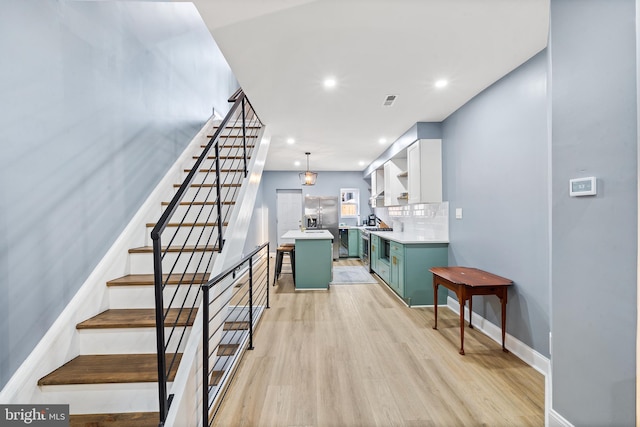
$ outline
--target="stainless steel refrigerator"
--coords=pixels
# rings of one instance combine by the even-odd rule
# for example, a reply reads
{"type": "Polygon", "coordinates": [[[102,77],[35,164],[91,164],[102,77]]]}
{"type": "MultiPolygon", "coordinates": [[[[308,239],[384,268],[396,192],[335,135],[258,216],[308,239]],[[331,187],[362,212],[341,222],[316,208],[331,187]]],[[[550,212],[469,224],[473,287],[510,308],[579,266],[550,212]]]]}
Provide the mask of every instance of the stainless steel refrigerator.
{"type": "Polygon", "coordinates": [[[333,237],[333,259],[339,259],[339,254],[340,243],[339,236],[339,224],[338,220],[339,212],[339,201],[338,197],[328,196],[305,196],[305,202],[303,223],[307,229],[325,229],[332,233],[333,237]]]}

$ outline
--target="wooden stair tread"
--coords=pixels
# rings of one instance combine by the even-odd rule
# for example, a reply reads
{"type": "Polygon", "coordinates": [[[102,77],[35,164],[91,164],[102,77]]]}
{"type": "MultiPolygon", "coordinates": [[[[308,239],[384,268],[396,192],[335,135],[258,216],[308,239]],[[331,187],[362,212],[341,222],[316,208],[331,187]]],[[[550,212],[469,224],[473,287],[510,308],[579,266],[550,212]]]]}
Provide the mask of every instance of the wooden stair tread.
{"type": "Polygon", "coordinates": [[[249,322],[247,321],[228,321],[223,324],[223,330],[226,331],[247,330],[249,329],[249,322]]]}
{"type": "MultiPolygon", "coordinates": [[[[216,205],[217,202],[213,201],[205,201],[207,202],[199,201],[194,201],[190,202],[180,202],[179,206],[180,205],[183,206],[192,205],[196,206],[207,205],[216,205]]],[[[222,204],[225,205],[235,205],[237,201],[223,201],[222,204]]],[[[163,206],[167,206],[171,203],[169,202],[162,201],[161,204],[163,206]]]]}
{"type": "MultiPolygon", "coordinates": [[[[219,139],[230,138],[241,138],[244,136],[240,135],[219,135],[219,139]]],[[[257,135],[246,135],[246,138],[257,138],[257,135]]],[[[207,135],[207,138],[213,138],[214,135],[207,135]]],[[[242,129],[241,127],[239,128],[235,128],[238,129],[242,129]]],[[[257,129],[257,126],[256,128],[253,129],[257,129]]]]}
{"type": "MultiPolygon", "coordinates": [[[[169,223],[165,226],[170,227],[217,227],[219,222],[195,222],[197,223],[190,222],[186,222],[181,224],[179,223],[169,223]]],[[[157,223],[147,223],[145,227],[155,227],[157,223]]],[[[228,226],[228,222],[224,221],[223,224],[224,227],[228,226]]]]}
{"type": "MultiPolygon", "coordinates": [[[[196,187],[207,188],[214,187],[217,185],[214,183],[207,183],[203,184],[191,184],[190,187],[196,187]]],[[[226,188],[241,187],[242,183],[233,183],[231,184],[222,184],[220,185],[221,187],[226,188]]],[[[174,187],[177,188],[181,187],[181,184],[174,184],[174,187]]]]}
{"type": "MultiPolygon", "coordinates": [[[[163,283],[170,285],[177,285],[179,284],[188,285],[192,283],[198,284],[205,283],[210,278],[210,273],[185,273],[184,276],[181,274],[172,274],[170,277],[167,273],[163,275],[163,283]]],[[[107,282],[107,286],[136,286],[145,285],[154,286],[154,274],[132,274],[115,279],[107,282]]]]}
{"type": "MultiPolygon", "coordinates": [[[[236,144],[232,145],[224,145],[219,147],[220,150],[225,149],[242,149],[245,147],[241,144],[236,144]]],[[[246,147],[247,149],[251,149],[255,148],[255,144],[247,144],[246,147]]],[[[201,144],[201,148],[206,148],[208,144],[201,144]]]]}
{"type": "Polygon", "coordinates": [[[231,356],[235,354],[239,346],[239,344],[219,344],[218,347],[217,356],[231,356]]]}
{"type": "Polygon", "coordinates": [[[70,414],[69,427],[157,427],[159,423],[159,412],[135,412],[133,413],[94,414],[70,414]]]}
{"type": "MultiPolygon", "coordinates": [[[[121,354],[99,355],[80,355],[65,364],[37,381],[39,386],[52,385],[87,384],[158,382],[157,357],[155,353],[149,354],[121,354]]],[[[182,355],[177,354],[167,381],[173,381],[182,355]]],[[[166,354],[167,362],[173,358],[173,354],[166,354]]]]}
{"type": "MultiPolygon", "coordinates": [[[[213,252],[211,251],[219,252],[219,247],[210,245],[197,247],[192,245],[188,245],[183,248],[182,246],[161,247],[162,252],[170,252],[174,253],[179,252],[213,252]]],[[[145,246],[143,247],[133,248],[129,249],[129,253],[133,254],[142,253],[153,253],[153,246],[145,246]]]]}
{"type": "MultiPolygon", "coordinates": [[[[119,328],[155,328],[156,324],[155,317],[156,313],[155,309],[109,309],[76,325],[76,329],[96,329],[119,328]]],[[[187,326],[192,326],[195,316],[195,310],[190,313],[190,309],[186,308],[181,311],[177,308],[168,309],[165,319],[165,326],[172,326],[175,324],[182,327],[187,326]]]]}
{"type": "MultiPolygon", "coordinates": [[[[259,122],[255,120],[252,120],[248,121],[249,124],[246,123],[245,122],[245,129],[259,129],[263,126],[260,124],[250,124],[251,123],[257,123],[259,122]]],[[[242,126],[238,125],[228,125],[223,128],[227,129],[242,129],[242,126]]],[[[215,131],[216,130],[220,127],[219,125],[215,125],[212,127],[215,131]]]]}
{"type": "MultiPolygon", "coordinates": [[[[235,169],[221,169],[222,174],[223,173],[237,173],[244,172],[244,169],[241,169],[237,168],[235,169]]],[[[215,173],[216,169],[199,169],[199,173],[215,173]]],[[[191,172],[192,169],[184,169],[184,172],[187,173],[191,172]]]]}
{"type": "MultiPolygon", "coordinates": [[[[222,155],[224,156],[220,156],[220,159],[232,159],[239,160],[244,159],[244,156],[226,156],[222,155]]],[[[214,156],[207,156],[206,159],[211,160],[217,158],[214,156]]],[[[197,159],[200,157],[198,156],[193,156],[193,159],[197,159]]],[[[248,156],[247,155],[247,159],[249,159],[252,157],[248,156]]]]}
{"type": "Polygon", "coordinates": [[[221,380],[225,372],[226,371],[218,370],[214,370],[211,374],[209,384],[209,386],[217,386],[221,380]]]}

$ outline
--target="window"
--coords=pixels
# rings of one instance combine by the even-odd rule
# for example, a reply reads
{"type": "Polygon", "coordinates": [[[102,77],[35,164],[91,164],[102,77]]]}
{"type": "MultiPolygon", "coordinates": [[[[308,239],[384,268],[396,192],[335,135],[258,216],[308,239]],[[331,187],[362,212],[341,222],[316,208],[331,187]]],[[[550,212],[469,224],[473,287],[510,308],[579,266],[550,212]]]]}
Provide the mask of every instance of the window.
{"type": "Polygon", "coordinates": [[[345,188],[340,190],[341,194],[340,209],[342,218],[357,218],[359,215],[359,206],[360,204],[359,189],[351,188],[345,188]]]}

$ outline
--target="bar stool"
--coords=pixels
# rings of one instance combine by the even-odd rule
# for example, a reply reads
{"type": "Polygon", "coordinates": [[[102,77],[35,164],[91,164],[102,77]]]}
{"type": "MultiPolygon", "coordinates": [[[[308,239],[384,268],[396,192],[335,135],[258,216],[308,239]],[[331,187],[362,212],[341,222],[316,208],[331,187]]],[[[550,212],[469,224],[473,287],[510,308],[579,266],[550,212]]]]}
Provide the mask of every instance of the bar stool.
{"type": "Polygon", "coordinates": [[[278,280],[281,273],[284,253],[288,253],[290,261],[293,275],[294,283],[295,285],[295,244],[290,243],[286,243],[281,245],[277,248],[276,255],[276,261],[274,279],[273,286],[275,286],[275,282],[278,280]]]}

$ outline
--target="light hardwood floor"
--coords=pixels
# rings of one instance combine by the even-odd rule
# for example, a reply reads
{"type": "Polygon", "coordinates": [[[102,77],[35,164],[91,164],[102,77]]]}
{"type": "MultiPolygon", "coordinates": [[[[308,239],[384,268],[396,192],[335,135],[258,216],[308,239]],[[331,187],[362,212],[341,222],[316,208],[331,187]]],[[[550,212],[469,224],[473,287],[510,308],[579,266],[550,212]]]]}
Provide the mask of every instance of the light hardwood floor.
{"type": "MultiPolygon", "coordinates": [[[[247,351],[215,419],[216,426],[502,426],[544,426],[544,377],[513,355],[501,352],[501,346],[476,330],[465,330],[465,356],[458,355],[459,335],[458,315],[445,308],[439,310],[439,330],[433,330],[433,308],[406,308],[385,284],[333,285],[329,291],[294,292],[290,274],[283,274],[277,285],[272,288],[271,308],[266,311],[256,332],[253,351],[247,351]]],[[[339,261],[338,265],[350,265],[356,261],[339,261]]]]}

